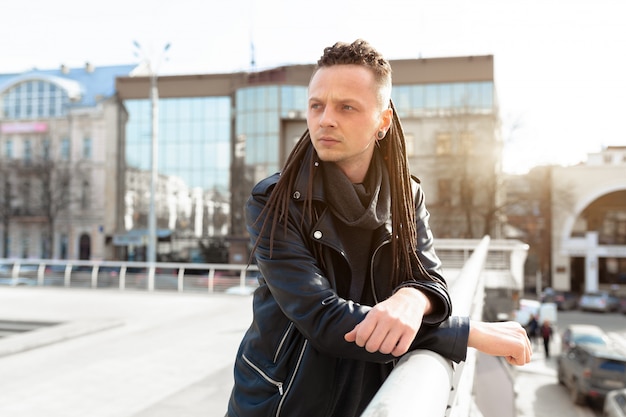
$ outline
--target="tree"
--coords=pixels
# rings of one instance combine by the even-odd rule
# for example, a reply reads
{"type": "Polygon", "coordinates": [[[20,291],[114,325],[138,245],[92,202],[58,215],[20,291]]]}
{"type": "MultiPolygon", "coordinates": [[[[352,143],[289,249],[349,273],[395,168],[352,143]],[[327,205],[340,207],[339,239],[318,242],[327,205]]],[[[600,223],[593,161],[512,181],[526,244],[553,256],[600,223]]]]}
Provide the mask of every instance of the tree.
{"type": "Polygon", "coordinates": [[[52,160],[45,157],[34,160],[25,160],[15,161],[16,168],[15,172],[19,179],[19,184],[16,198],[18,206],[18,212],[21,217],[34,218],[40,218],[43,224],[42,237],[43,241],[42,258],[48,258],[52,256],[56,222],[61,215],[69,215],[73,204],[85,204],[85,197],[81,192],[81,179],[88,178],[86,168],[68,161],[58,160],[52,160]]]}
{"type": "Polygon", "coordinates": [[[435,154],[432,160],[432,174],[438,188],[434,203],[428,203],[432,210],[437,212],[437,216],[432,220],[433,228],[439,237],[479,238],[483,236],[496,234],[499,228],[495,207],[499,204],[500,194],[497,187],[501,168],[499,153],[501,145],[498,133],[498,119],[493,113],[474,108],[467,104],[450,109],[439,115],[443,119],[435,134],[435,154]]]}
{"type": "Polygon", "coordinates": [[[13,214],[13,203],[15,196],[14,175],[11,174],[15,172],[14,163],[9,159],[0,160],[0,175],[2,175],[2,179],[0,182],[0,219],[2,226],[2,243],[3,251],[2,255],[5,259],[9,257],[9,235],[11,220],[13,214]]]}

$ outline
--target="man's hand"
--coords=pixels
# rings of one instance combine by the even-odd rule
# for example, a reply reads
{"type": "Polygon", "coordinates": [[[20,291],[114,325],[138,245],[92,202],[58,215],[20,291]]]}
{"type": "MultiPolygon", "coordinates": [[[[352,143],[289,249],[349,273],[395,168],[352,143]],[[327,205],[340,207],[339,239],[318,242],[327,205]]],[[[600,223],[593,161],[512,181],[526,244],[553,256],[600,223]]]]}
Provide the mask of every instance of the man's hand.
{"type": "Polygon", "coordinates": [[[501,356],[505,358],[507,362],[513,365],[523,365],[531,361],[532,351],[531,343],[524,328],[519,323],[511,321],[507,322],[491,322],[471,321],[468,343],[468,347],[472,347],[484,353],[494,356],[501,356]]]}
{"type": "Polygon", "coordinates": [[[431,304],[426,295],[416,288],[406,287],[399,290],[388,299],[375,305],[368,313],[363,321],[344,336],[346,341],[352,342],[372,353],[378,351],[384,354],[391,354],[395,356],[401,356],[407,352],[421,325],[423,317],[431,311],[431,304]]]}

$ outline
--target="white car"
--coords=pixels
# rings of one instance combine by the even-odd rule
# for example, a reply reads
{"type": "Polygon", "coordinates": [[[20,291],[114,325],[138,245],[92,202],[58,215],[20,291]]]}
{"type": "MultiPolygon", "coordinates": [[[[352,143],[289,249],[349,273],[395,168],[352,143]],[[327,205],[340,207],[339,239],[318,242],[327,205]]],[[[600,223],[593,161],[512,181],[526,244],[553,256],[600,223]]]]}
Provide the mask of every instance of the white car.
{"type": "Polygon", "coordinates": [[[626,389],[621,389],[610,391],[607,395],[603,407],[603,417],[626,417],[626,389]]]}
{"type": "Polygon", "coordinates": [[[610,312],[614,312],[619,311],[620,305],[619,298],[605,291],[601,291],[597,292],[590,292],[583,294],[579,301],[579,308],[583,311],[610,312]]]}
{"type": "Polygon", "coordinates": [[[589,343],[599,345],[610,345],[610,339],[607,333],[601,328],[599,326],[587,324],[571,324],[564,328],[561,337],[561,343],[562,351],[565,351],[581,343],[589,343]]]}

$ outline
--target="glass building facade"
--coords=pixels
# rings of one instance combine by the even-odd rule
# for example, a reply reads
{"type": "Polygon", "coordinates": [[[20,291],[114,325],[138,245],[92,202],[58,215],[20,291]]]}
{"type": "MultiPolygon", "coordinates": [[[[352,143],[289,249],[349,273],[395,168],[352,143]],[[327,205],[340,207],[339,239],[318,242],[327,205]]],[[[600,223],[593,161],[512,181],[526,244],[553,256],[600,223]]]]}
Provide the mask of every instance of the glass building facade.
{"type": "Polygon", "coordinates": [[[470,82],[403,85],[393,86],[392,99],[397,112],[400,118],[425,116],[430,113],[463,108],[469,109],[473,112],[492,112],[494,105],[494,89],[493,82],[470,82]]]}
{"type": "Polygon", "coordinates": [[[236,115],[236,134],[240,137],[245,138],[246,147],[245,158],[245,166],[253,168],[256,175],[256,180],[263,176],[270,175],[280,169],[281,119],[292,118],[294,114],[302,115],[307,109],[307,87],[301,86],[273,85],[275,86],[258,86],[239,89],[236,93],[237,110],[236,115]]]}
{"type": "MultiPolygon", "coordinates": [[[[189,188],[199,188],[206,191],[213,191],[227,196],[229,189],[229,174],[231,154],[230,147],[231,130],[230,117],[231,101],[229,97],[201,97],[197,98],[164,98],[159,100],[158,151],[158,169],[159,175],[179,178],[189,188]]],[[[151,100],[128,100],[124,103],[130,116],[126,128],[126,163],[129,168],[147,171],[151,169],[151,151],[152,147],[151,124],[151,100]]]]}
{"type": "MultiPolygon", "coordinates": [[[[231,120],[231,97],[186,97],[182,98],[162,98],[158,100],[157,168],[158,173],[155,191],[155,208],[159,238],[168,238],[169,246],[158,250],[158,259],[171,261],[202,259],[199,241],[211,237],[228,235],[230,207],[231,120]]],[[[126,156],[125,227],[127,231],[146,234],[148,225],[152,159],[152,109],[150,100],[136,99],[123,102],[128,114],[125,152],[126,156]]],[[[136,248],[128,246],[126,259],[145,260],[145,247],[136,248]]]]}

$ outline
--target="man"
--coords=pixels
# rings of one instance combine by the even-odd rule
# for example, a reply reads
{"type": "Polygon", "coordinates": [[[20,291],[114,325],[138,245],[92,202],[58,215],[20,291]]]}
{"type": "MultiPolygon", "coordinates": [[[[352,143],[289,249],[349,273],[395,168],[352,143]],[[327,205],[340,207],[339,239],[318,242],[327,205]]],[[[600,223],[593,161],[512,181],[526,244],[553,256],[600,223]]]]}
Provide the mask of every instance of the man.
{"type": "Polygon", "coordinates": [[[521,365],[530,361],[531,347],[523,327],[516,323],[470,323],[468,318],[450,317],[451,303],[439,260],[435,253],[422,189],[409,173],[402,128],[391,104],[391,69],[388,62],[366,42],[358,40],[351,44],[338,43],[325,49],[308,86],[307,130],[288,158],[283,171],[257,183],[246,206],[246,219],[260,273],[260,285],[253,298],[253,322],[242,341],[235,362],[235,383],[228,406],[228,417],[272,416],[302,416],[347,417],[360,415],[392,369],[396,359],[412,349],[430,349],[456,362],[464,360],[468,345],[491,355],[505,356],[509,363],[521,365]]]}

